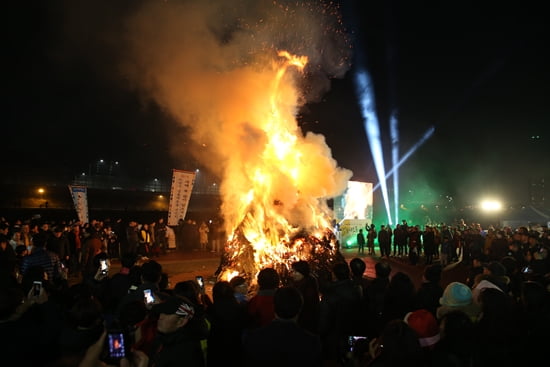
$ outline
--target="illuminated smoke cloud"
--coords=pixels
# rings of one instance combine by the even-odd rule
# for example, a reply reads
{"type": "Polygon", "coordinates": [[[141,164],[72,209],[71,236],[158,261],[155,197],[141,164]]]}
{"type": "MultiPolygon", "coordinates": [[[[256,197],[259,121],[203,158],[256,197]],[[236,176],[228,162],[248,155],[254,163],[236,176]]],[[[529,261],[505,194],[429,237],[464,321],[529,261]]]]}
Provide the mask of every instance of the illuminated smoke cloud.
{"type": "MultiPolygon", "coordinates": [[[[296,114],[304,103],[318,100],[329,88],[331,78],[342,77],[349,68],[350,49],[337,9],[315,2],[265,1],[219,1],[146,1],[125,23],[125,52],[122,70],[125,76],[183,125],[189,129],[196,147],[193,152],[202,163],[222,178],[221,192],[224,198],[224,213],[227,218],[237,220],[236,208],[226,204],[235,201],[244,189],[251,186],[251,170],[262,163],[267,138],[264,124],[271,116],[270,98],[273,91],[269,89],[276,71],[277,51],[286,50],[295,55],[307,56],[309,61],[304,73],[289,69],[279,90],[280,123],[299,140],[295,144],[301,149],[304,164],[300,174],[307,178],[297,186],[282,172],[275,181],[272,197],[285,203],[286,216],[292,216],[303,207],[301,200],[313,200],[333,197],[344,191],[352,172],[338,167],[322,135],[308,133],[304,136],[297,125],[296,114]]],[[[174,154],[178,155],[180,142],[174,138],[174,154]]],[[[302,224],[308,225],[307,213],[300,213],[302,224]]],[[[279,174],[275,166],[273,174],[279,174]]]]}

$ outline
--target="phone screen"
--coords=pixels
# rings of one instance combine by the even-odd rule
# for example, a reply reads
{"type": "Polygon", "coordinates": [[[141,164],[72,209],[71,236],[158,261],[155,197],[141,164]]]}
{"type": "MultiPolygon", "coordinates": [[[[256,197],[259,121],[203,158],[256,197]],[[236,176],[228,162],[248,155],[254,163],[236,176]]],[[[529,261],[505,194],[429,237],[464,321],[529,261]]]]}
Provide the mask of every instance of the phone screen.
{"type": "Polygon", "coordinates": [[[201,289],[204,288],[204,280],[202,276],[197,276],[196,279],[197,282],[201,288],[201,289]]]}
{"type": "Polygon", "coordinates": [[[146,289],[143,291],[144,293],[145,302],[148,304],[151,304],[155,302],[154,297],[152,292],[150,289],[146,289]]]}
{"type": "Polygon", "coordinates": [[[358,342],[360,342],[364,340],[366,341],[367,339],[367,337],[363,336],[349,336],[348,341],[350,349],[350,351],[354,351],[354,349],[358,342]]]}
{"type": "Polygon", "coordinates": [[[33,284],[33,295],[35,296],[39,296],[41,291],[42,283],[41,281],[34,281],[33,284]]]}
{"type": "Polygon", "coordinates": [[[108,332],[108,339],[109,357],[116,359],[122,358],[126,356],[125,343],[124,334],[121,332],[108,332]]]}

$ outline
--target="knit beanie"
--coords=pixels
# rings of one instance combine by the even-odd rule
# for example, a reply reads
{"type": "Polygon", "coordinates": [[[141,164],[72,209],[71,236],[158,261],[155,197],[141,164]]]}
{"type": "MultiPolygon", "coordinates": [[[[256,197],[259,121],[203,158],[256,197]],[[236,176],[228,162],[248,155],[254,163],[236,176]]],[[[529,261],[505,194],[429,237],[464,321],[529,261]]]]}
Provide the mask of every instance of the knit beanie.
{"type": "Polygon", "coordinates": [[[451,282],[445,289],[443,295],[440,299],[440,304],[443,306],[459,307],[468,305],[472,303],[473,297],[471,289],[466,285],[462,283],[458,282],[451,282]]]}
{"type": "Polygon", "coordinates": [[[425,309],[420,309],[413,312],[410,312],[405,316],[404,321],[417,333],[421,347],[429,347],[435,345],[440,339],[440,332],[438,324],[432,313],[425,309]]]}

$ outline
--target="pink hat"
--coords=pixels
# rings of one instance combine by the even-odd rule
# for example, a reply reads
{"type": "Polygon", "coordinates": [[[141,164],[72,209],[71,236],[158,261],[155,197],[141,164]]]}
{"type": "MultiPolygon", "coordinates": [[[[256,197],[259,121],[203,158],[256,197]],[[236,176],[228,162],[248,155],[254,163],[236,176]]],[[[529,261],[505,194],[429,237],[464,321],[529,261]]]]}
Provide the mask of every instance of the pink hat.
{"type": "Polygon", "coordinates": [[[404,321],[415,331],[418,336],[421,347],[429,347],[435,345],[440,339],[440,333],[439,326],[434,316],[427,309],[422,309],[411,312],[405,315],[404,321]]]}

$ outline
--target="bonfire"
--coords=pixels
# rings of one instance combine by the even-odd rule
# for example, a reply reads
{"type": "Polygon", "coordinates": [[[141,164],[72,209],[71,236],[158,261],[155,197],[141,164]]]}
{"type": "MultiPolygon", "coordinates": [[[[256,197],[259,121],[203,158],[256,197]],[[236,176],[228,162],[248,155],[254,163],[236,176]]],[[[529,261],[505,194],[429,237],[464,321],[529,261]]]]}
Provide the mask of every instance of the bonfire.
{"type": "MultiPolygon", "coordinates": [[[[244,162],[244,180],[241,176],[239,183],[245,182],[252,186],[245,191],[231,190],[224,204],[226,211],[230,202],[233,219],[228,222],[230,235],[225,246],[225,257],[218,277],[224,281],[238,275],[246,277],[251,283],[255,282],[256,275],[264,267],[274,267],[285,281],[291,264],[296,261],[305,260],[309,262],[313,272],[319,276],[329,270],[333,262],[339,260],[338,243],[331,227],[331,212],[326,203],[327,197],[322,195],[330,192],[322,185],[314,186],[311,175],[312,170],[319,169],[329,175],[335,168],[332,160],[321,159],[322,164],[317,168],[311,166],[312,161],[319,160],[307,154],[322,155],[311,141],[306,142],[296,127],[295,117],[287,112],[282,112],[287,106],[288,80],[285,75],[289,67],[294,67],[301,71],[307,63],[307,57],[292,55],[284,50],[277,54],[282,60],[274,74],[269,103],[270,114],[262,126],[266,139],[263,149],[259,156],[251,157],[251,162],[244,162]]],[[[228,186],[242,188],[233,184],[228,186]]],[[[233,179],[236,175],[227,175],[233,179]]]]}

